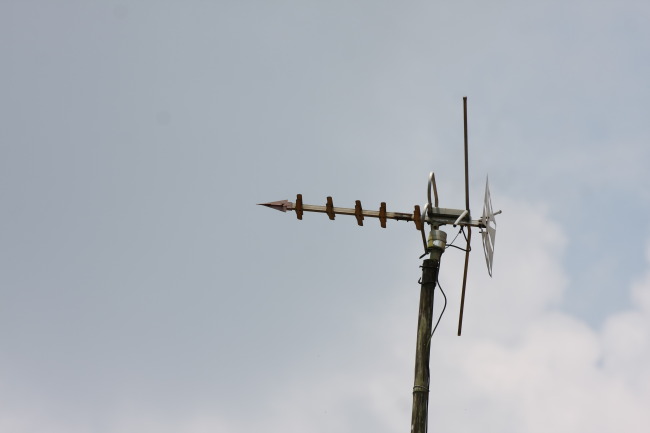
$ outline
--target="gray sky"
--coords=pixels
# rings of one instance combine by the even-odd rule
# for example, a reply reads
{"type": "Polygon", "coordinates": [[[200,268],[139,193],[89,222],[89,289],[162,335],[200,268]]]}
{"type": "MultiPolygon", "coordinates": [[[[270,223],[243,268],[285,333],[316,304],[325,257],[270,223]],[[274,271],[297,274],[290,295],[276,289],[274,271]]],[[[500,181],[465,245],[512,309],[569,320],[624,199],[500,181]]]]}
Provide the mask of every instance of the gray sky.
{"type": "Polygon", "coordinates": [[[427,173],[435,170],[442,207],[463,207],[462,96],[469,96],[471,204],[475,215],[481,212],[485,176],[489,173],[494,205],[505,212],[499,217],[493,279],[487,277],[478,236],[473,244],[463,338],[455,337],[463,259],[459,250],[445,252],[440,279],[450,301],[432,345],[431,432],[646,432],[650,426],[650,203],[649,145],[650,6],[644,1],[472,1],[436,2],[344,1],[26,2],[6,0],[0,4],[0,197],[0,432],[318,432],[397,431],[409,429],[421,243],[417,232],[405,222],[357,227],[353,218],[306,215],[303,221],[253,204],[303,195],[306,203],[322,205],[329,194],[339,206],[351,206],[357,198],[369,209],[387,201],[388,209],[407,212],[424,201],[427,173]]]}

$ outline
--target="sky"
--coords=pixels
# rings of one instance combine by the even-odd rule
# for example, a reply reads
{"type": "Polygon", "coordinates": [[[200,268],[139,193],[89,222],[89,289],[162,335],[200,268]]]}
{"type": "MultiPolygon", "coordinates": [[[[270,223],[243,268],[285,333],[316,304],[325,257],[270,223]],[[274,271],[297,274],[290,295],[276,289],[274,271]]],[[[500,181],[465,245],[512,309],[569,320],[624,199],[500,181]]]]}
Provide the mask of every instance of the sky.
{"type": "MultiPolygon", "coordinates": [[[[257,432],[388,432],[409,430],[422,246],[413,224],[389,221],[385,230],[374,219],[359,228],[353,218],[306,214],[303,220],[255,204],[303,195],[304,203],[352,206],[357,199],[369,210],[386,201],[388,211],[409,212],[426,201],[427,173],[435,171],[441,207],[464,208],[462,96],[468,96],[470,201],[474,218],[481,214],[486,175],[498,214],[493,277],[487,275],[479,236],[473,237],[462,338],[456,336],[464,253],[451,248],[442,256],[440,281],[449,301],[432,341],[429,432],[647,432],[650,427],[650,207],[649,143],[650,5],[642,1],[347,1],[38,1],[3,0],[0,11],[0,433],[257,432]]],[[[433,314],[441,314],[442,302],[438,291],[433,314]]],[[[450,240],[457,230],[445,227],[450,240]]]]}

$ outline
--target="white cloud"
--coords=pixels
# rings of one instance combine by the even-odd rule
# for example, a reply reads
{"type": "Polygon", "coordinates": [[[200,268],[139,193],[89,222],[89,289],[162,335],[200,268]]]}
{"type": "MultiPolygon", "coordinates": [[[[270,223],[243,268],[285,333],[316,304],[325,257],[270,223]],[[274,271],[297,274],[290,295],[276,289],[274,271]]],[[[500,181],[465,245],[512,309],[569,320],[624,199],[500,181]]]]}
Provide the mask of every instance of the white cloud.
{"type": "MultiPolygon", "coordinates": [[[[485,277],[478,240],[474,245],[468,307],[463,338],[455,337],[458,290],[452,287],[462,261],[449,258],[444,264],[449,306],[432,346],[430,417],[431,431],[529,433],[564,432],[646,432],[650,424],[650,335],[650,271],[631,288],[634,309],[610,316],[601,330],[594,330],[578,319],[555,308],[567,287],[567,279],[562,268],[562,251],[566,241],[561,229],[545,213],[544,208],[503,199],[504,214],[499,222],[496,274],[491,282],[485,277]]],[[[365,430],[387,432],[407,429],[410,421],[416,303],[418,295],[399,290],[379,306],[382,310],[362,312],[349,336],[365,349],[349,357],[344,354],[305,364],[290,375],[268,400],[260,399],[253,386],[250,393],[250,406],[234,414],[221,412],[219,407],[169,419],[166,414],[140,413],[123,417],[106,432],[181,431],[192,433],[217,432],[246,433],[256,431],[347,432],[365,430]]],[[[20,427],[20,423],[5,416],[2,423],[20,427]]],[[[12,431],[35,431],[29,427],[12,431]]]]}
{"type": "Polygon", "coordinates": [[[623,382],[625,386],[639,393],[645,393],[645,397],[650,401],[650,269],[647,274],[632,286],[631,295],[635,308],[631,310],[612,315],[605,323],[602,333],[602,338],[604,350],[603,367],[608,374],[623,382]]]}
{"type": "MultiPolygon", "coordinates": [[[[435,337],[432,352],[431,431],[566,432],[645,432],[650,424],[647,407],[650,402],[650,348],[648,341],[650,274],[632,288],[636,309],[611,316],[602,330],[594,330],[581,321],[555,308],[568,284],[561,266],[561,252],[566,241],[561,230],[544,212],[544,208],[503,200],[505,211],[500,222],[497,255],[500,267],[492,284],[474,290],[463,338],[454,337],[456,290],[447,290],[450,301],[444,325],[435,337]]],[[[414,306],[406,307],[401,293],[396,292],[395,298],[384,306],[389,308],[380,319],[360,318],[360,328],[373,331],[372,344],[385,344],[378,353],[368,354],[366,359],[356,360],[349,367],[329,370],[323,365],[304,366],[311,376],[308,381],[303,372],[296,372],[295,381],[277,392],[272,415],[243,424],[241,432],[257,430],[263,426],[266,431],[355,431],[364,426],[358,419],[374,419],[372,429],[386,432],[407,428],[410,418],[414,323],[403,314],[416,312],[414,306]]],[[[481,280],[477,269],[472,275],[474,282],[481,280]]]]}

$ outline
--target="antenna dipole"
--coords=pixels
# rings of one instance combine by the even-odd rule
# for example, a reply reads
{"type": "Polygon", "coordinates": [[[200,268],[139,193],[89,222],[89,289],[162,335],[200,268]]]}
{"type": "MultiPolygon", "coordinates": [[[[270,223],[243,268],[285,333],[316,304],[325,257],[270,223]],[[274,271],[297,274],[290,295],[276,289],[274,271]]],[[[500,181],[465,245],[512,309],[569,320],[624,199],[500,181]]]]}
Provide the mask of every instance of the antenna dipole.
{"type": "Polygon", "coordinates": [[[463,106],[464,128],[464,155],[465,187],[466,209],[469,213],[470,206],[469,201],[469,191],[468,168],[468,129],[467,106],[467,97],[463,97],[463,106]]]}
{"type": "MultiPolygon", "coordinates": [[[[471,227],[468,225],[467,241],[465,253],[465,259],[461,297],[458,327],[457,335],[461,337],[465,297],[469,256],[471,249],[471,227]]],[[[468,130],[467,107],[467,97],[463,97],[463,107],[464,129],[464,152],[465,184],[466,209],[469,214],[469,187],[468,164],[468,130]]]]}

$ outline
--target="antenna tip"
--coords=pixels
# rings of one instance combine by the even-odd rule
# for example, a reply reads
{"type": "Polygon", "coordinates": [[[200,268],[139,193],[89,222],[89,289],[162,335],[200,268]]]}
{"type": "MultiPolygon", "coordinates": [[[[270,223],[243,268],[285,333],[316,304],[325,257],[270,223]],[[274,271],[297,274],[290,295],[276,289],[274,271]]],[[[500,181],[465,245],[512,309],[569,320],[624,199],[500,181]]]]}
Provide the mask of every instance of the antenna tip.
{"type": "Polygon", "coordinates": [[[264,203],[260,203],[256,205],[260,205],[268,207],[279,211],[286,212],[288,208],[289,209],[293,209],[292,203],[287,200],[283,200],[279,201],[264,203]]]}

